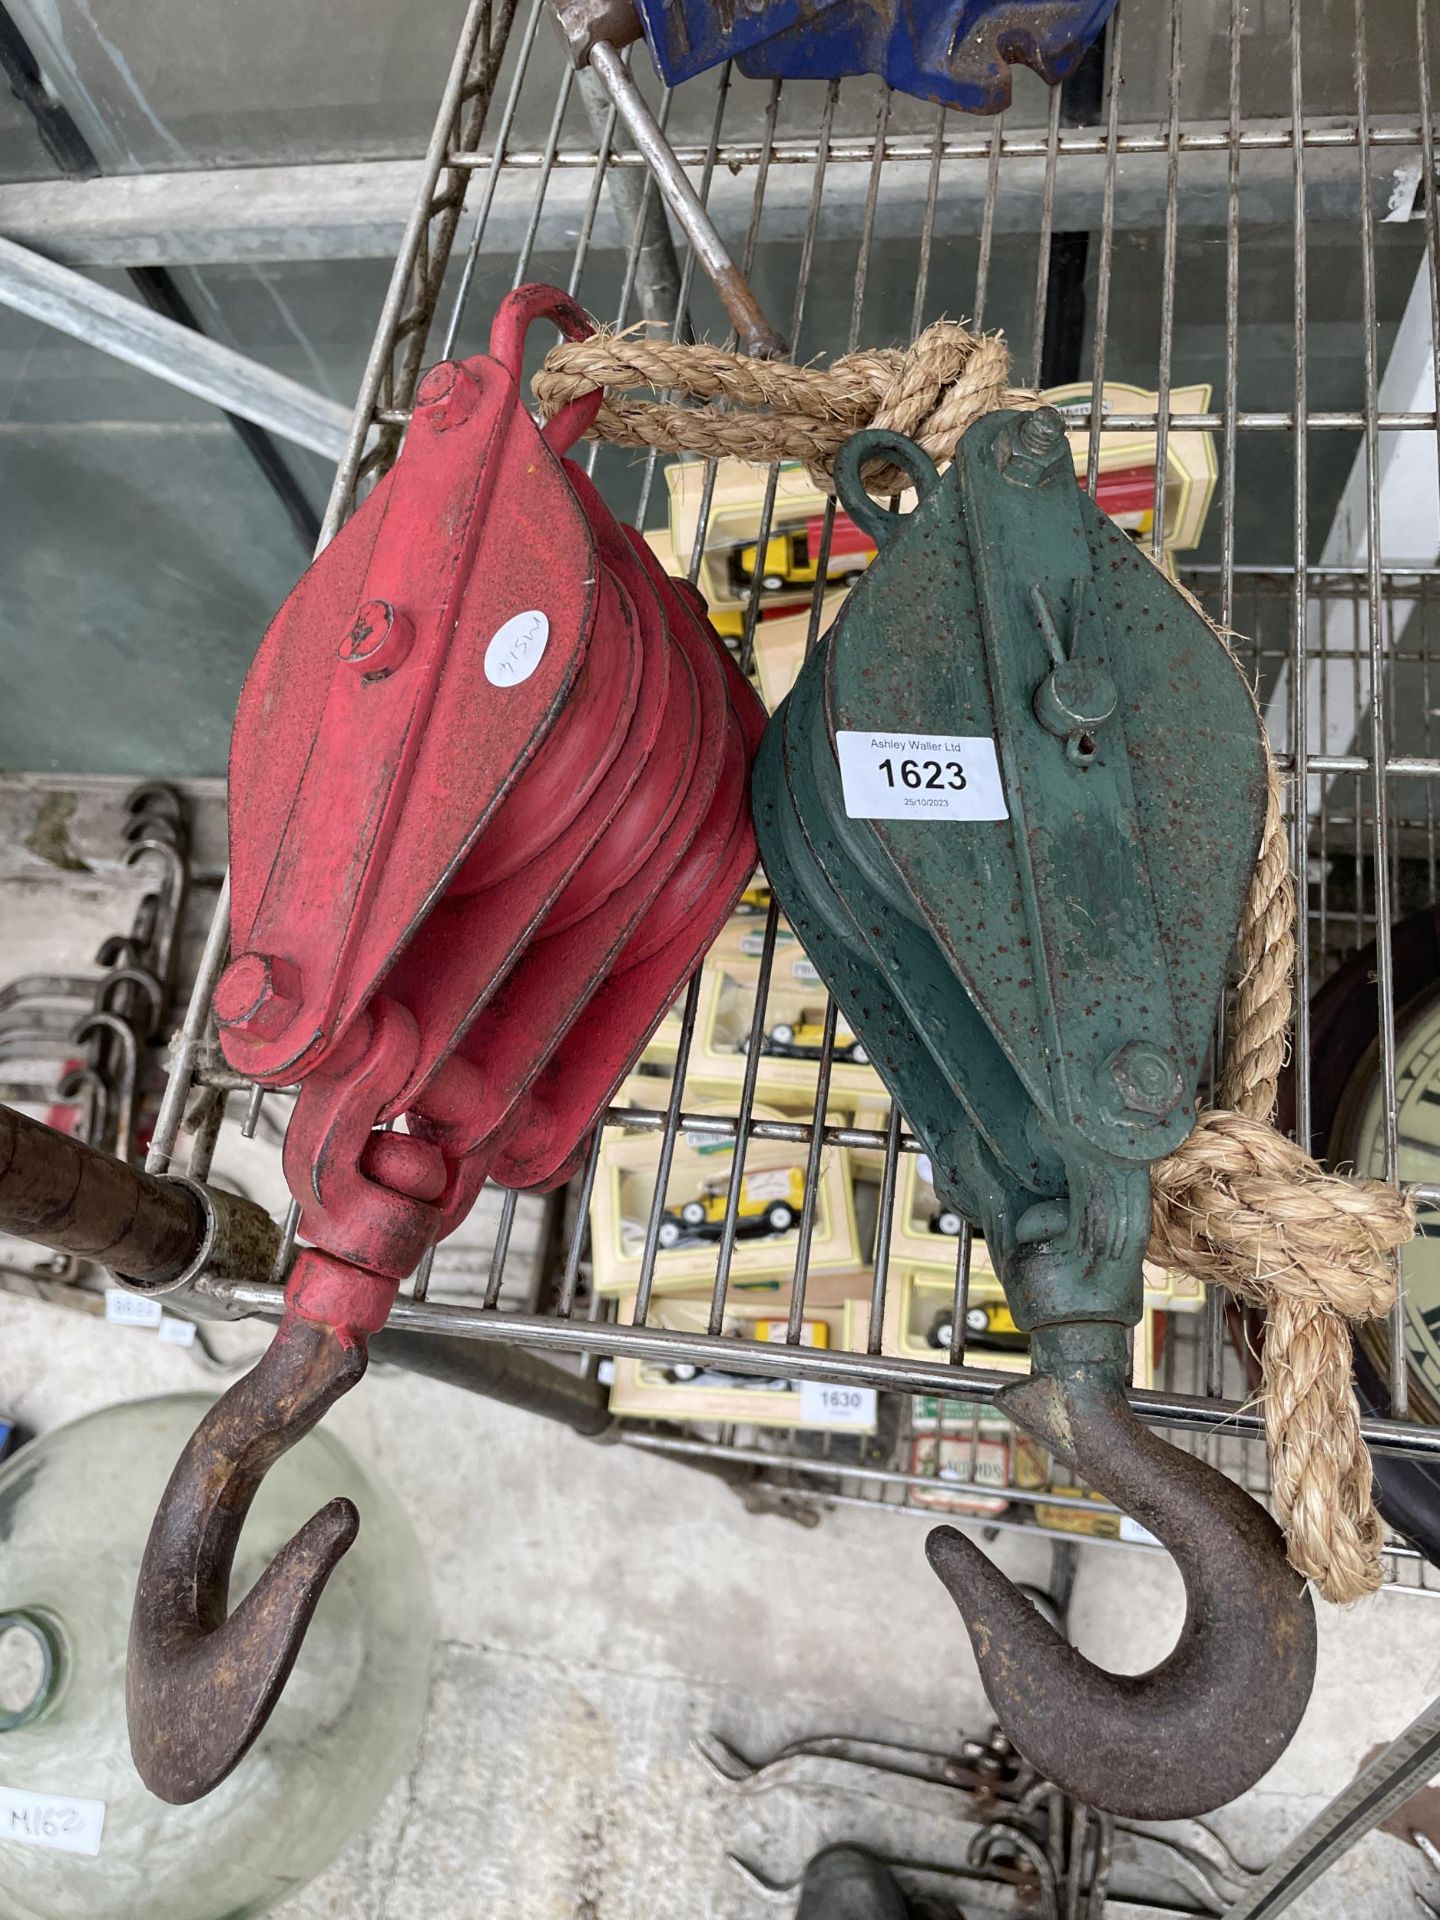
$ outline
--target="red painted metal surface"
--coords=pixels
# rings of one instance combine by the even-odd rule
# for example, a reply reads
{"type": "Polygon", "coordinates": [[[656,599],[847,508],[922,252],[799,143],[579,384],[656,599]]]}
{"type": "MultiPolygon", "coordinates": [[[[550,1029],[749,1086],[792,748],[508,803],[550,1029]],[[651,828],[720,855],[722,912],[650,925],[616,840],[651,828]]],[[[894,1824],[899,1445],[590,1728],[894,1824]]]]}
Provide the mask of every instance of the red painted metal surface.
{"type": "MultiPolygon", "coordinates": [[[[837,510],[833,517],[829,549],[831,565],[842,558],[855,557],[872,558],[876,551],[875,542],[860,528],[849,514],[837,510]]],[[[825,515],[815,515],[806,521],[806,536],[811,554],[819,556],[824,539],[825,515]]]]}
{"type": "MultiPolygon", "coordinates": [[[[1155,475],[1153,463],[1139,467],[1122,469],[1100,475],[1096,495],[1096,504],[1113,517],[1128,513],[1143,513],[1152,509],[1155,502],[1155,475]]],[[[1078,477],[1080,488],[1087,489],[1087,478],[1083,475],[1078,477]]]]}
{"type": "Polygon", "coordinates": [[[499,310],[488,355],[430,370],[400,460],[296,588],[266,635],[243,692],[231,747],[233,959],[215,996],[226,1059],[264,1084],[301,1084],[284,1159],[306,1241],[394,1286],[467,1211],[485,1178],[541,1190],[567,1178],[612,1095],[742,891],[755,860],[747,780],[765,716],[688,588],[665,577],[637,533],[618,525],[588,478],[562,454],[599,405],[590,395],[540,432],[521,403],[519,377],[525,328],[541,316],[582,338],[590,321],[554,289],[523,288],[499,310]],[[375,1131],[404,1114],[406,1132],[375,1131]]]}

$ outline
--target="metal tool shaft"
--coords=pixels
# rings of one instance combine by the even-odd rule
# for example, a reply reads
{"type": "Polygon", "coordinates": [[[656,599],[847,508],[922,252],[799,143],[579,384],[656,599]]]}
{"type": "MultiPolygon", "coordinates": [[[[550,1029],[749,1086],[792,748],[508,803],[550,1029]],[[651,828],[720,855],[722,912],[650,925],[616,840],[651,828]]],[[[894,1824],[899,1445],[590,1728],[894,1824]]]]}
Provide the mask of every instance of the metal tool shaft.
{"type": "Polygon", "coordinates": [[[746,351],[757,358],[781,358],[786,352],[786,342],[769,324],[748,282],[733,259],[614,45],[599,39],[590,46],[588,60],[604,86],[618,114],[650,168],[667,203],[684,232],[731,319],[746,351]]]}
{"type": "Polygon", "coordinates": [[[607,1390],[596,1380],[568,1371],[524,1351],[387,1328],[369,1338],[369,1351],[373,1361],[397,1365],[448,1385],[481,1395],[565,1425],[581,1435],[596,1436],[611,1426],[607,1390]]]}
{"type": "Polygon", "coordinates": [[[193,1262],[203,1242],[204,1224],[200,1204],[188,1187],[161,1180],[9,1108],[0,1107],[0,1231],[97,1262],[136,1280],[158,1283],[178,1277],[193,1262]]]}
{"type": "Polygon", "coordinates": [[[1440,1700],[1434,1700],[1340,1792],[1289,1844],[1255,1880],[1243,1897],[1227,1911],[1226,1920],[1267,1920],[1283,1911],[1362,1836],[1377,1826],[1434,1777],[1440,1762],[1440,1700]]]}
{"type": "MultiPolygon", "coordinates": [[[[611,165],[606,168],[605,185],[621,231],[635,249],[635,297],[644,320],[658,329],[673,333],[679,313],[683,277],[670,229],[659,197],[647,190],[646,176],[641,169],[611,165]]],[[[582,103],[603,153],[611,137],[618,112],[597,72],[586,66],[579,69],[574,78],[582,103]]],[[[676,338],[692,338],[687,317],[676,338]]]]}

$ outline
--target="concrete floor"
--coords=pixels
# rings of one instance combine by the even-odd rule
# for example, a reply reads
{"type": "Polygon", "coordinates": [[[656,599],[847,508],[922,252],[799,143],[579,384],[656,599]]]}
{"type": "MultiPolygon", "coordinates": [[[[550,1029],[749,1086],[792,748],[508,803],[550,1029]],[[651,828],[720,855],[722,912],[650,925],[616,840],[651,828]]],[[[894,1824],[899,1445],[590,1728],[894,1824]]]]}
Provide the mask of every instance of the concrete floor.
{"type": "MultiPolygon", "coordinates": [[[[377,1819],[307,1891],[281,1908],[287,1920],[464,1920],[503,1914],[542,1920],[652,1920],[657,1913],[748,1920],[768,1906],[724,1858],[737,1851],[775,1881],[791,1882],[818,1845],[848,1837],[907,1858],[959,1862],[964,1838],[948,1820],[857,1794],[727,1794],[702,1768],[689,1743],[710,1729],[755,1758],[804,1733],[841,1730],[932,1744],[985,1730],[987,1712],[960,1623],[921,1556],[922,1529],[904,1519],[841,1508],[812,1530],[746,1512],[728,1489],[675,1463],[578,1439],[521,1414],[395,1373],[375,1374],[329,1417],[334,1431],[397,1487],[413,1518],[433,1580],[439,1637],[420,1751],[377,1819]]],[[[1371,1748],[1395,1734],[1440,1687],[1440,1611],[1427,1599],[1384,1594],[1344,1615],[1322,1608],[1320,1674],[1313,1703],[1293,1747],[1262,1785],[1212,1821],[1244,1863],[1258,1866],[1342,1783],[1371,1748]]],[[[215,1385],[199,1357],[139,1332],[0,1295],[0,1345],[9,1407],[37,1431],[119,1398],[215,1385]]],[[[1137,1671],[1164,1653],[1180,1616],[1178,1581],[1159,1557],[1096,1547],[1083,1552],[1072,1620],[1078,1644],[1091,1655],[1137,1671]]],[[[1399,1838],[1371,1837],[1292,1911],[1298,1915],[1411,1916],[1427,1875],[1419,1855],[1399,1838]]],[[[1009,1571],[1044,1580],[1048,1548],[1006,1537],[993,1550],[1009,1571]]]]}

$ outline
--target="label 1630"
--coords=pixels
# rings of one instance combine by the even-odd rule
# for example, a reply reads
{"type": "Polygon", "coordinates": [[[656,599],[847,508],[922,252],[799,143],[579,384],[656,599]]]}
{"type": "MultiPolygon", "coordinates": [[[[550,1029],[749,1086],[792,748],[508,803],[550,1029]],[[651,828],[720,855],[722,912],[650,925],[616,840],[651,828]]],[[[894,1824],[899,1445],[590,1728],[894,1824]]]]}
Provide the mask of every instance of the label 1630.
{"type": "Polygon", "coordinates": [[[839,1386],[805,1379],[800,1385],[800,1414],[803,1422],[828,1428],[854,1427],[873,1432],[876,1423],[877,1397],[873,1388],[839,1386]]]}

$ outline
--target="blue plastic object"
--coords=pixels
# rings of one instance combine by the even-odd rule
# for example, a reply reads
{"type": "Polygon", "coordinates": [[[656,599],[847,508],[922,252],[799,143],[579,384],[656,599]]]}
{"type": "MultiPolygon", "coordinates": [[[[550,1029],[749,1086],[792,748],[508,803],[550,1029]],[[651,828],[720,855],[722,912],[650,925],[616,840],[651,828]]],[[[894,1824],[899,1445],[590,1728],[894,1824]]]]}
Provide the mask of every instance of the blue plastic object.
{"type": "Polygon", "coordinates": [[[777,0],[636,0],[646,38],[659,72],[671,86],[730,58],[749,78],[830,79],[865,73],[877,73],[895,90],[969,112],[990,113],[1010,104],[1012,63],[1029,66],[1052,85],[1064,79],[1078,64],[1114,9],[1116,0],[777,0]]]}

